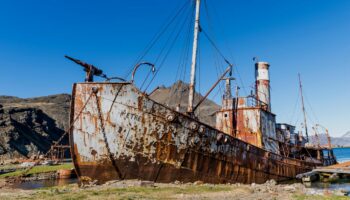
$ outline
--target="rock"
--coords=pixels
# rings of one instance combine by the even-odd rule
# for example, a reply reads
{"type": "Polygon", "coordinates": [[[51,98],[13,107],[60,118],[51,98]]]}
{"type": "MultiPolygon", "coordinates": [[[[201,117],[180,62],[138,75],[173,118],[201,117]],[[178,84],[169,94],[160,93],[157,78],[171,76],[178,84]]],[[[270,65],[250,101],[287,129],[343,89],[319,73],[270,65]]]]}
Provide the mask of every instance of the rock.
{"type": "Polygon", "coordinates": [[[273,179],[266,181],[265,185],[267,185],[274,186],[278,183],[273,179]]]}
{"type": "Polygon", "coordinates": [[[154,187],[154,182],[152,181],[141,181],[140,186],[143,187],[154,187]]]}
{"type": "Polygon", "coordinates": [[[283,190],[290,192],[295,192],[296,190],[296,188],[292,185],[287,185],[289,186],[285,186],[284,185],[283,190]]]}
{"type": "Polygon", "coordinates": [[[192,184],[195,185],[203,185],[205,183],[202,181],[196,181],[192,184]]]}
{"type": "Polygon", "coordinates": [[[348,193],[346,191],[342,190],[335,190],[334,192],[333,190],[333,195],[338,196],[344,196],[348,193]]]}
{"type": "Polygon", "coordinates": [[[32,167],[36,165],[36,163],[34,162],[24,162],[19,166],[24,168],[31,167],[32,167]]]}
{"type": "Polygon", "coordinates": [[[107,182],[102,185],[104,185],[109,186],[107,185],[112,185],[120,181],[118,180],[110,180],[112,181],[107,181],[107,182]]]}
{"type": "MultiPolygon", "coordinates": [[[[58,140],[64,133],[64,129],[68,128],[70,100],[70,95],[54,95],[52,96],[28,99],[23,99],[14,97],[0,96],[0,103],[3,107],[0,113],[0,139],[0,161],[11,160],[19,158],[38,158],[41,153],[46,153],[50,148],[54,141],[58,140]]],[[[65,137],[62,144],[68,144],[68,138],[65,137]]],[[[68,152],[66,156],[70,156],[68,152]]]]}
{"type": "Polygon", "coordinates": [[[83,188],[87,188],[94,187],[97,185],[98,181],[99,180],[93,180],[93,182],[90,178],[86,178],[85,180],[80,179],[81,183],[81,185],[79,185],[83,188]]]}
{"type": "Polygon", "coordinates": [[[54,161],[50,160],[46,160],[42,162],[41,165],[43,165],[52,166],[54,163],[54,161]]]}
{"type": "Polygon", "coordinates": [[[339,180],[339,175],[336,173],[332,174],[329,178],[329,182],[335,182],[339,180]]]}

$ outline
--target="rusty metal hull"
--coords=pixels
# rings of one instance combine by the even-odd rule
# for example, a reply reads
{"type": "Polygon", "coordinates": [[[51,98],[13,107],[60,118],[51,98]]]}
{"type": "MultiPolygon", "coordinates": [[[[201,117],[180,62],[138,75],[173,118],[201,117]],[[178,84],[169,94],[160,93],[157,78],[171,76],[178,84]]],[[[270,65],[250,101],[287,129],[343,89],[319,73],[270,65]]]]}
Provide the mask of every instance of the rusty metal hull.
{"type": "Polygon", "coordinates": [[[77,174],[80,179],[96,180],[100,183],[117,179],[139,179],[160,182],[171,182],[175,181],[192,182],[199,180],[209,183],[262,183],[270,179],[281,181],[295,178],[297,174],[306,172],[316,167],[320,162],[308,162],[289,158],[269,152],[223,133],[218,130],[181,113],[175,111],[150,99],[130,83],[80,83],[74,85],[71,112],[71,122],[70,139],[72,156],[77,174]]]}

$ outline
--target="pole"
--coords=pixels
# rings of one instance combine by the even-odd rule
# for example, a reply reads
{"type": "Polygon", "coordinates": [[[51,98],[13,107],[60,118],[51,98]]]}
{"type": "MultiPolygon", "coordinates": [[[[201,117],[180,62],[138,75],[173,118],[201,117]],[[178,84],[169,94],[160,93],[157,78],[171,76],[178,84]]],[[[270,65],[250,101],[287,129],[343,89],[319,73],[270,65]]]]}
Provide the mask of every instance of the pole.
{"type": "Polygon", "coordinates": [[[316,127],[313,127],[315,133],[315,137],[317,144],[318,148],[322,147],[321,146],[320,140],[316,127]]]}
{"type": "Polygon", "coordinates": [[[239,95],[239,91],[240,87],[238,85],[236,86],[235,97],[236,95],[235,100],[234,110],[235,124],[235,128],[234,137],[237,137],[238,130],[237,126],[238,122],[237,124],[238,112],[238,107],[239,95]]]}
{"type": "Polygon", "coordinates": [[[332,149],[331,140],[328,129],[326,129],[327,139],[328,141],[328,145],[329,149],[332,149]]]}
{"type": "Polygon", "coordinates": [[[306,138],[307,142],[309,142],[308,130],[307,125],[306,112],[304,102],[303,92],[302,87],[301,76],[302,75],[298,74],[299,79],[300,91],[302,103],[302,107],[304,118],[304,123],[306,138]]]}
{"type": "Polygon", "coordinates": [[[188,113],[193,113],[194,96],[195,92],[195,85],[196,65],[197,57],[198,41],[198,37],[200,26],[199,28],[200,12],[200,0],[196,0],[196,12],[194,28],[194,36],[193,45],[192,56],[191,73],[189,90],[188,109],[187,108],[188,113]]]}

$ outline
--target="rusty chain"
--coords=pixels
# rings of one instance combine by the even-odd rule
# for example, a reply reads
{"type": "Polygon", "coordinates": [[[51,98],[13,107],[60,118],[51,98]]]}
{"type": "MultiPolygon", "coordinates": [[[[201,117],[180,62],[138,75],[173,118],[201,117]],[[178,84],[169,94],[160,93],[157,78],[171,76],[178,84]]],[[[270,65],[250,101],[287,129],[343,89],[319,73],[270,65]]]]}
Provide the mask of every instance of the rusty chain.
{"type": "Polygon", "coordinates": [[[105,144],[107,149],[108,155],[112,164],[120,179],[123,179],[122,175],[116,163],[113,155],[109,146],[109,145],[106,134],[105,129],[104,122],[100,105],[100,103],[99,99],[97,95],[98,91],[96,88],[95,90],[93,90],[95,98],[96,98],[96,103],[98,112],[98,116],[100,121],[101,131],[103,135],[105,144]]]}

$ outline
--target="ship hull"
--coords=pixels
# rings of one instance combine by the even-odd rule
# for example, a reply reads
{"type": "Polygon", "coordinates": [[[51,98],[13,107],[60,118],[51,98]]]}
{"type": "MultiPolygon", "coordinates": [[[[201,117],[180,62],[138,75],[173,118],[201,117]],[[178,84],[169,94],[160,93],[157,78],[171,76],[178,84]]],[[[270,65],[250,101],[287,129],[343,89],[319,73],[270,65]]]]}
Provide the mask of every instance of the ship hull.
{"type": "Polygon", "coordinates": [[[283,181],[295,178],[297,174],[304,173],[318,166],[320,162],[308,162],[281,156],[249,144],[225,134],[216,129],[186,115],[182,114],[154,101],[131,84],[127,83],[80,83],[74,85],[70,119],[71,123],[70,138],[72,156],[76,171],[80,180],[91,180],[101,184],[110,180],[137,179],[168,183],[176,181],[187,182],[202,181],[208,183],[263,183],[271,179],[278,181],[283,181]]]}

